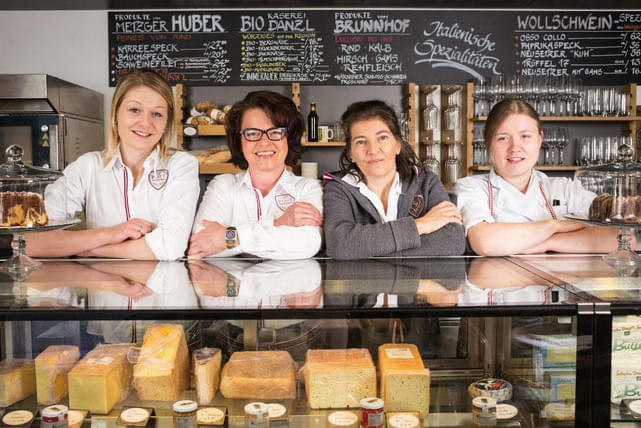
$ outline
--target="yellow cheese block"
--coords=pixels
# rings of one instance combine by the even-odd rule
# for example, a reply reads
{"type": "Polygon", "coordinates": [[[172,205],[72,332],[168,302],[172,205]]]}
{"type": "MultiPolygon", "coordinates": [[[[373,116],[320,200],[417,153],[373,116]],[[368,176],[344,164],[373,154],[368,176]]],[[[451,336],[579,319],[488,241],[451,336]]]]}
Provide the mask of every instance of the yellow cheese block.
{"type": "Polygon", "coordinates": [[[386,412],[418,412],[421,419],[427,417],[429,413],[430,393],[430,377],[429,370],[425,369],[421,356],[416,346],[412,344],[385,344],[378,347],[378,365],[380,380],[380,387],[381,397],[385,403],[386,412]]]}
{"type": "Polygon", "coordinates": [[[134,367],[134,385],[139,399],[146,400],[176,401],[189,384],[189,356],[183,326],[176,324],[166,324],[162,325],[153,325],[147,328],[144,338],[138,361],[134,367]]]}
{"type": "Polygon", "coordinates": [[[292,399],[296,397],[296,379],[294,362],[287,351],[246,351],[244,352],[234,352],[225,366],[221,374],[220,391],[225,398],[240,398],[270,400],[292,399]]]}
{"type": "Polygon", "coordinates": [[[193,351],[193,368],[195,380],[195,388],[197,396],[197,400],[200,405],[209,404],[213,399],[218,391],[221,362],[221,351],[217,348],[203,348],[193,351]]]}
{"type": "Polygon", "coordinates": [[[76,409],[83,409],[91,411],[92,413],[105,414],[109,413],[116,403],[125,398],[131,386],[132,372],[132,366],[127,359],[128,352],[132,344],[112,344],[108,345],[99,345],[85,356],[68,374],[69,392],[69,407],[76,409]]]}
{"type": "Polygon", "coordinates": [[[35,366],[33,360],[19,359],[10,359],[0,362],[0,407],[7,407],[35,393],[36,391],[35,366]]]}
{"type": "Polygon", "coordinates": [[[79,350],[77,346],[65,345],[52,345],[47,348],[35,358],[35,363],[37,390],[37,400],[38,404],[47,405],[56,404],[68,394],[67,374],[73,367],[79,359],[79,350]]]}
{"type": "Polygon", "coordinates": [[[342,350],[308,350],[306,354],[306,360],[303,372],[305,383],[305,387],[310,407],[314,409],[325,408],[344,408],[349,407],[356,408],[360,406],[360,399],[376,396],[376,371],[368,349],[344,349],[342,350]]]}

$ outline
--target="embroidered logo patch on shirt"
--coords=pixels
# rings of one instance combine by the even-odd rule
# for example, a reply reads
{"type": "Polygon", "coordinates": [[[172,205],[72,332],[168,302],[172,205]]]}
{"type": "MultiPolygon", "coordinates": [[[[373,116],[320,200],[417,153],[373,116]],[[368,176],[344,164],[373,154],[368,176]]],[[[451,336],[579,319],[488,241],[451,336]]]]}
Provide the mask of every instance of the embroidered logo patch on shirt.
{"type": "Polygon", "coordinates": [[[285,211],[295,202],[295,198],[292,195],[288,194],[283,194],[275,196],[275,200],[278,207],[280,209],[284,212],[285,211]]]}
{"type": "Polygon", "coordinates": [[[409,210],[409,213],[412,217],[417,218],[421,213],[424,206],[424,199],[423,195],[417,194],[419,195],[415,195],[412,201],[411,206],[409,210]]]}
{"type": "Polygon", "coordinates": [[[154,170],[150,172],[148,176],[150,184],[154,189],[159,190],[165,185],[168,179],[169,173],[167,169],[161,169],[159,170],[154,170]]]}

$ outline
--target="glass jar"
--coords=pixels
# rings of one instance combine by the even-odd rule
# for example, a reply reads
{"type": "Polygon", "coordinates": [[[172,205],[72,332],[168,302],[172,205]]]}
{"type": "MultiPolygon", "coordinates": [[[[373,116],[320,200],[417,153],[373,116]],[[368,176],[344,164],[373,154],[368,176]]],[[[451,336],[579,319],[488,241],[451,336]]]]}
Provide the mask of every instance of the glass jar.
{"type": "Polygon", "coordinates": [[[40,428],[68,428],[68,407],[63,405],[53,405],[44,408],[41,412],[41,419],[40,428]]]}
{"type": "Polygon", "coordinates": [[[196,415],[198,406],[196,402],[191,400],[181,400],[174,403],[172,407],[173,411],[174,425],[175,428],[197,428],[197,419],[196,415]]]}
{"type": "Polygon", "coordinates": [[[246,405],[244,409],[245,417],[245,428],[269,428],[270,422],[267,404],[262,402],[253,402],[246,405]]]}
{"type": "Polygon", "coordinates": [[[384,402],[382,399],[375,397],[370,397],[368,398],[364,398],[360,401],[361,413],[361,428],[383,428],[385,423],[384,412],[384,402]]]}

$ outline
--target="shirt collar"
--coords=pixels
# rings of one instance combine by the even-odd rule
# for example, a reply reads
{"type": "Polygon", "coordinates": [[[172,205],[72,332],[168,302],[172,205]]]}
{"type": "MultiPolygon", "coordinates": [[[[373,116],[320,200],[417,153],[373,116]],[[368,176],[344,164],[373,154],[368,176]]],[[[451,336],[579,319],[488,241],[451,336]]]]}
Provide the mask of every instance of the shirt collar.
{"type": "MultiPolygon", "coordinates": [[[[492,166],[489,173],[489,179],[493,187],[498,188],[505,188],[505,187],[513,189],[516,191],[521,192],[512,185],[513,184],[508,183],[505,179],[496,173],[492,166]]],[[[533,169],[529,180],[528,187],[526,193],[530,192],[540,180],[539,171],[533,169]]]]}
{"type": "MultiPolygon", "coordinates": [[[[357,187],[363,194],[363,190],[367,189],[367,191],[371,192],[364,181],[360,179],[355,175],[350,173],[346,173],[341,180],[352,186],[357,187]]],[[[402,184],[399,173],[395,172],[394,180],[390,189],[390,192],[394,192],[398,194],[402,194],[402,184]]]]}
{"type": "MultiPolygon", "coordinates": [[[[285,168],[279,179],[269,193],[276,189],[280,186],[285,192],[293,195],[295,191],[296,176],[290,171],[285,168]]],[[[245,171],[243,176],[241,180],[241,184],[246,186],[251,189],[255,188],[254,187],[251,181],[251,177],[249,171],[245,171]]]]}
{"type": "MultiPolygon", "coordinates": [[[[160,165],[160,149],[158,144],[152,151],[143,162],[143,166],[144,170],[150,169],[154,169],[160,165]]],[[[124,165],[120,149],[120,143],[117,148],[116,152],[113,158],[105,165],[104,169],[106,170],[115,168],[119,168],[124,165]]]]}

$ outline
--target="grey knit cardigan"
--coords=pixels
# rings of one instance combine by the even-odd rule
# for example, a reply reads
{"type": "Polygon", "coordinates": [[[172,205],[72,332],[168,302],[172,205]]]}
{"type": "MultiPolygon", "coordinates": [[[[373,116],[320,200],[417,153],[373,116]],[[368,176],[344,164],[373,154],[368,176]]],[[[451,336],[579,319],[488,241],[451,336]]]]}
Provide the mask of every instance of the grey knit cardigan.
{"type": "Polygon", "coordinates": [[[442,228],[429,234],[419,235],[414,218],[421,217],[438,203],[449,198],[442,184],[436,174],[414,166],[410,179],[402,181],[402,192],[399,198],[397,219],[386,223],[382,222],[380,216],[372,203],[355,187],[342,180],[345,173],[323,174],[324,188],[323,200],[326,255],[336,259],[357,259],[380,256],[418,256],[459,255],[465,252],[465,234],[462,226],[454,223],[449,223],[442,228]]]}

